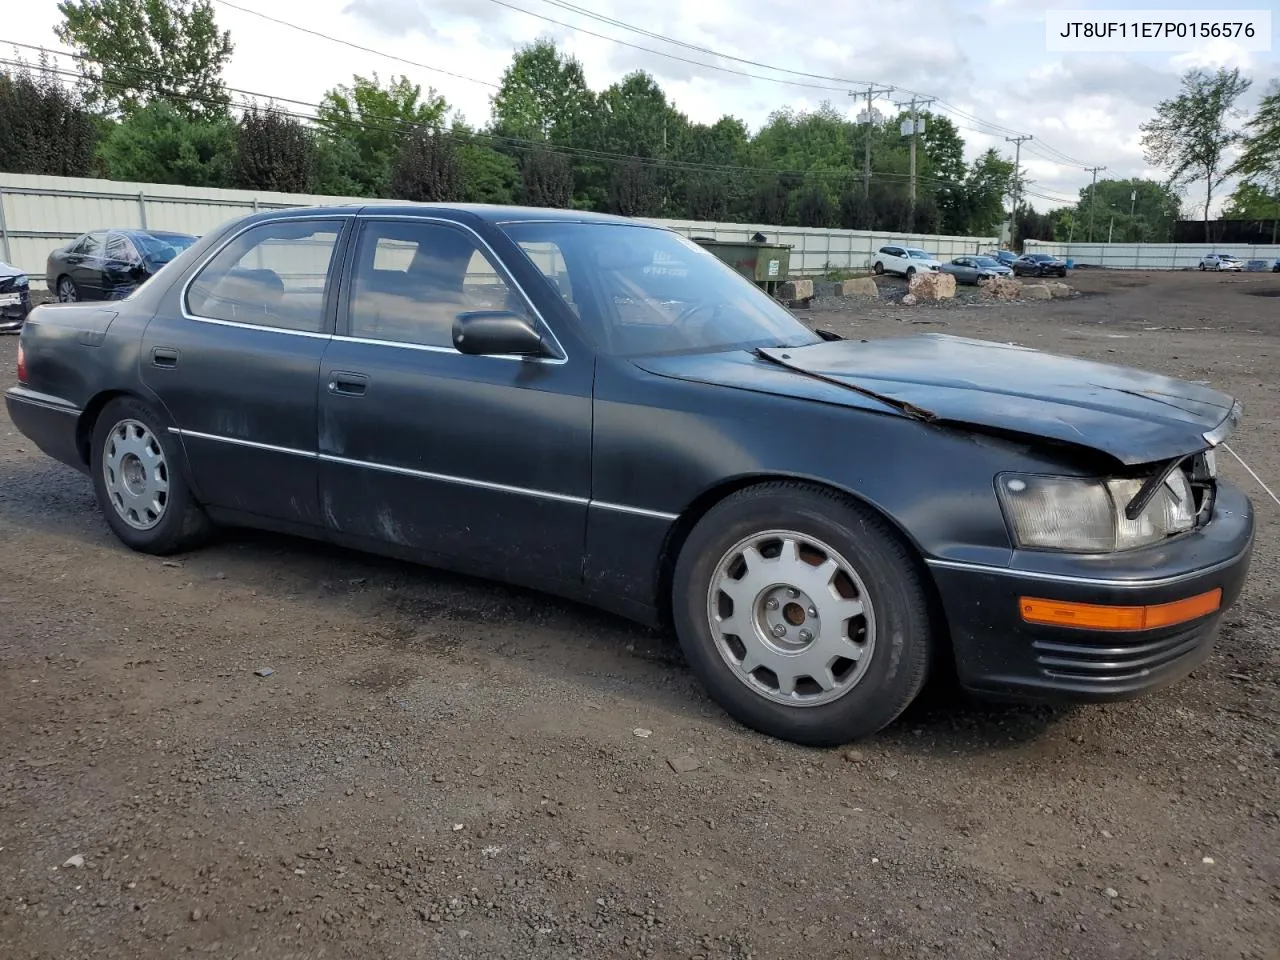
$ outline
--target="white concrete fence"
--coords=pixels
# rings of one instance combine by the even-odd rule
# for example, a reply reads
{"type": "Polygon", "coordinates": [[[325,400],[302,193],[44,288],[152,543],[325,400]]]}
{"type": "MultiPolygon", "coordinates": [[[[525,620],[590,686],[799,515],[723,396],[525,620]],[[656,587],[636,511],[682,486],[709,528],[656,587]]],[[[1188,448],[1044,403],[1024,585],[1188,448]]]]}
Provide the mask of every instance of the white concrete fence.
{"type": "Polygon", "coordinates": [[[1267,262],[1267,270],[1280,256],[1280,245],[1218,244],[1066,243],[1046,242],[1029,240],[1025,244],[1026,252],[1045,253],[1071,260],[1076,265],[1116,269],[1143,270],[1171,270],[1196,268],[1203,257],[1208,253],[1231,254],[1246,260],[1262,260],[1267,262]]]}
{"type": "MultiPolygon", "coordinates": [[[[361,198],[262,192],[0,173],[0,259],[26,270],[35,286],[42,286],[49,252],[87,231],[111,228],[145,228],[201,235],[227,221],[256,211],[304,206],[368,203],[361,198]]],[[[996,238],[903,234],[746,224],[650,219],[645,222],[666,226],[686,236],[731,241],[747,240],[759,231],[772,243],[791,244],[790,269],[791,275],[819,275],[830,269],[851,270],[867,269],[876,249],[889,243],[921,247],[943,260],[996,247],[996,238]]]]}

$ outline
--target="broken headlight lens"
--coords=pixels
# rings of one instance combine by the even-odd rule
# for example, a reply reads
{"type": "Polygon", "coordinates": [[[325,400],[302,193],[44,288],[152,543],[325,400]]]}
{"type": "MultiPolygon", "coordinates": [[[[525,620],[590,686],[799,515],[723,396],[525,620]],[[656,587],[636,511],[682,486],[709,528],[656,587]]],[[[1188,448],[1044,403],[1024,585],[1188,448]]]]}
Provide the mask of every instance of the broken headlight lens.
{"type": "Polygon", "coordinates": [[[997,479],[997,489],[1004,514],[1018,548],[1085,553],[1104,553],[1120,551],[1155,543],[1194,527],[1197,509],[1191,485],[1182,469],[1174,469],[1142,512],[1130,521],[1124,510],[1144,484],[1143,478],[1102,480],[1002,473],[997,479]]]}

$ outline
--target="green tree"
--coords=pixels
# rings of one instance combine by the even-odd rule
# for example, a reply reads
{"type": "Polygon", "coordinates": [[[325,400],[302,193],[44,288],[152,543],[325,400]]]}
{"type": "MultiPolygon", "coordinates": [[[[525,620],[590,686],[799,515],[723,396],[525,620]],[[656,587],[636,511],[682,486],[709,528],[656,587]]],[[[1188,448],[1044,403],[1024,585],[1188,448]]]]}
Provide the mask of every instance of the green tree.
{"type": "Polygon", "coordinates": [[[317,152],[314,132],[295,118],[269,104],[263,109],[251,104],[243,112],[236,128],[232,181],[238,188],[300,193],[309,193],[315,189],[317,152]]]}
{"type": "Polygon", "coordinates": [[[968,170],[962,190],[958,192],[961,202],[962,226],[956,232],[972,236],[991,235],[1005,218],[1004,200],[1009,194],[1014,174],[1013,163],[1001,157],[992,147],[986,151],[975,160],[968,170]]]}
{"type": "Polygon", "coordinates": [[[821,183],[811,182],[799,196],[796,205],[796,218],[799,226],[813,228],[830,228],[838,221],[838,210],[821,183]]]}
{"type": "Polygon", "coordinates": [[[1280,80],[1273,80],[1269,86],[1268,92],[1261,100],[1256,112],[1246,125],[1246,134],[1242,143],[1242,154],[1232,167],[1230,173],[1244,176],[1251,181],[1268,186],[1272,193],[1280,193],[1280,80]]]}
{"type": "Polygon", "coordinates": [[[98,124],[85,108],[80,97],[67,89],[53,72],[47,56],[42,54],[35,70],[25,65],[12,70],[0,71],[0,144],[0,169],[5,172],[62,176],[91,176],[95,174],[95,149],[101,135],[98,124]]]}
{"type": "Polygon", "coordinates": [[[213,120],[193,120],[169,102],[156,100],[141,107],[112,128],[98,148],[109,179],[117,180],[197,186],[224,187],[230,184],[231,160],[235,152],[235,126],[229,119],[213,120]]]}
{"type": "Polygon", "coordinates": [[[656,173],[653,168],[638,162],[629,162],[615,167],[611,183],[611,204],[613,212],[627,217],[651,217],[657,215],[662,200],[661,189],[656,173]]]}
{"type": "Polygon", "coordinates": [[[1167,170],[1169,184],[1177,189],[1202,180],[1205,185],[1203,215],[1206,241],[1210,240],[1209,213],[1214,191],[1226,178],[1228,167],[1224,162],[1226,151],[1241,139],[1241,134],[1232,128],[1230,120],[1238,114],[1233,105],[1251,86],[1251,81],[1241,76],[1238,68],[1219,69],[1214,75],[1202,70],[1189,71],[1182,79],[1181,94],[1158,103],[1155,117],[1140,126],[1146,162],[1167,170]]]}
{"type": "Polygon", "coordinates": [[[229,99],[222,78],[222,70],[234,50],[228,32],[218,30],[210,0],[62,0],[57,7],[64,20],[54,29],[58,39],[80,54],[79,66],[84,79],[85,102],[106,114],[127,116],[149,102],[164,100],[189,118],[224,116],[229,99]]]}
{"type": "Polygon", "coordinates": [[[574,189],[574,178],[572,166],[567,157],[546,147],[537,147],[527,152],[521,166],[524,203],[534,206],[565,209],[571,206],[574,189]]]}
{"type": "Polygon", "coordinates": [[[1080,189],[1074,222],[1079,228],[1074,239],[1083,240],[1109,233],[1118,241],[1154,243],[1171,241],[1174,223],[1179,219],[1180,197],[1168,184],[1146,179],[1104,179],[1080,189]]]}
{"type": "Polygon", "coordinates": [[[1261,220],[1280,219],[1280,190],[1270,191],[1255,183],[1246,181],[1240,184],[1230,197],[1223,211],[1223,218],[1235,220],[1261,220]]]}
{"type": "Polygon", "coordinates": [[[722,176],[713,173],[698,175],[687,179],[685,185],[684,212],[689,219],[714,222],[724,220],[728,214],[730,203],[730,194],[727,180],[722,176]]]}
{"type": "Polygon", "coordinates": [[[454,120],[452,133],[464,180],[462,201],[472,203],[509,204],[516,200],[520,182],[520,169],[515,159],[492,146],[460,120],[454,120]]]}
{"type": "Polygon", "coordinates": [[[452,135],[446,131],[419,129],[401,138],[391,180],[391,193],[395,198],[417,202],[456,202],[462,199],[464,188],[464,176],[452,135]]]}
{"type": "Polygon", "coordinates": [[[501,78],[498,92],[491,97],[493,132],[501,136],[536,141],[566,144],[581,136],[593,110],[595,97],[587,85],[581,64],[574,58],[560,53],[552,40],[541,39],[517,51],[501,78]]]}
{"type": "Polygon", "coordinates": [[[439,129],[449,108],[446,100],[430,88],[424,99],[420,85],[413,84],[405,77],[394,78],[383,88],[376,73],[370,79],[356,74],[351,85],[340,85],[326,92],[316,113],[326,147],[326,179],[349,186],[348,194],[373,197],[387,197],[402,138],[420,129],[439,129]]]}

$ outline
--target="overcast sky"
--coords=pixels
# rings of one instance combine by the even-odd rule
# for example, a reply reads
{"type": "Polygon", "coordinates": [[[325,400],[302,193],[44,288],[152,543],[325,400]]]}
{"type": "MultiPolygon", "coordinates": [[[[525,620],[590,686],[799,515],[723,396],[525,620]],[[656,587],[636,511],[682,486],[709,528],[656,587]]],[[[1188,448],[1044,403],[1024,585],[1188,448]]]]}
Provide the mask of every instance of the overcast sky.
{"type": "MultiPolygon", "coordinates": [[[[1237,7],[1272,10],[1273,32],[1280,23],[1280,0],[1156,0],[919,0],[831,3],[824,12],[814,0],[491,0],[234,0],[234,4],[381,52],[482,82],[473,82],[369,53],[263,20],[214,0],[219,25],[230,30],[236,48],[225,76],[228,86],[315,103],[325,90],[357,73],[402,74],[443,94],[472,124],[489,117],[489,95],[517,46],[546,36],[582,61],[589,84],[598,91],[638,67],[653,73],[676,106],[694,121],[711,122],[729,112],[756,130],[776,108],[814,108],[825,98],[852,117],[858,108],[839,82],[803,78],[701,53],[564,9],[562,2],[672,40],[791,71],[897,86],[893,99],[907,99],[905,89],[940,98],[967,141],[970,157],[992,145],[1012,158],[1014,132],[1034,136],[1021,150],[1034,205],[1042,210],[1074,197],[1091,176],[1083,167],[1106,166],[1100,177],[1159,176],[1143,162],[1138,129],[1160,99],[1177,93],[1180,72],[1193,67],[1239,66],[1256,81],[1242,105],[1251,109],[1271,78],[1280,77],[1280,52],[1250,52],[1221,39],[1182,54],[1046,53],[1044,12],[1049,9],[1093,10],[1089,18],[1130,19],[1119,10],[1237,7]],[[762,21],[767,11],[774,12],[776,27],[762,21]]],[[[57,0],[22,0],[22,15],[5,21],[5,40],[56,47],[57,0]]],[[[878,107],[894,109],[887,98],[878,107]]]]}

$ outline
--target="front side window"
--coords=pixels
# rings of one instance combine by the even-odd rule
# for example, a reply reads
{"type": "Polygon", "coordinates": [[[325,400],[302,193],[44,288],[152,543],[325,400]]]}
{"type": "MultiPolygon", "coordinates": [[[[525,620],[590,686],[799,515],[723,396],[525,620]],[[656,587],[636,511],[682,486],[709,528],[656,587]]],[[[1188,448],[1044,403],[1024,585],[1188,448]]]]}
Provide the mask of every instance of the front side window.
{"type": "Polygon", "coordinates": [[[313,333],[323,332],[327,285],[337,241],[342,228],[342,220],[287,220],[259,224],[237,236],[217,253],[195,276],[186,294],[186,309],[196,317],[313,333]]]}
{"type": "Polygon", "coordinates": [[[105,240],[105,234],[101,233],[90,233],[85,235],[82,241],[79,245],[73,252],[86,256],[102,256],[105,240]]]}
{"type": "Polygon", "coordinates": [[[353,337],[452,349],[453,322],[460,313],[478,310],[507,310],[531,320],[523,299],[511,288],[473,238],[460,228],[426,221],[394,220],[365,222],[357,240],[348,316],[349,334],[353,337]]]}
{"type": "Polygon", "coordinates": [[[819,342],[819,338],[790,313],[747,278],[692,241],[666,229],[611,222],[544,221],[507,223],[501,226],[545,276],[553,289],[571,303],[585,330],[604,351],[624,356],[699,352],[773,346],[796,346],[819,342]]]}

